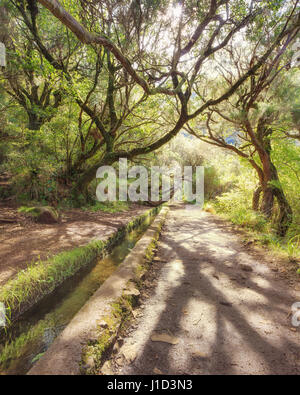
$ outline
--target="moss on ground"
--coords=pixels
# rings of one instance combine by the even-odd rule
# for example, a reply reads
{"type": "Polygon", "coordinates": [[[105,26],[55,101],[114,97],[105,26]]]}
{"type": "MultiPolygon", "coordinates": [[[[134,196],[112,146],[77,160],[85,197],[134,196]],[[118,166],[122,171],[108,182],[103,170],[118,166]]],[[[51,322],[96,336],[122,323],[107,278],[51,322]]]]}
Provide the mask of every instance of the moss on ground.
{"type": "Polygon", "coordinates": [[[103,317],[101,321],[102,323],[98,330],[99,330],[97,340],[89,342],[83,350],[82,354],[81,369],[80,368],[82,374],[94,374],[100,367],[105,353],[113,346],[118,335],[125,328],[131,317],[132,311],[137,299],[133,296],[123,295],[113,303],[112,302],[110,314],[103,317]]]}
{"type": "Polygon", "coordinates": [[[22,213],[31,218],[37,222],[43,222],[48,223],[55,222],[59,222],[60,218],[59,214],[53,207],[47,206],[38,207],[40,206],[31,207],[27,207],[23,206],[18,209],[18,212],[22,213]]]}

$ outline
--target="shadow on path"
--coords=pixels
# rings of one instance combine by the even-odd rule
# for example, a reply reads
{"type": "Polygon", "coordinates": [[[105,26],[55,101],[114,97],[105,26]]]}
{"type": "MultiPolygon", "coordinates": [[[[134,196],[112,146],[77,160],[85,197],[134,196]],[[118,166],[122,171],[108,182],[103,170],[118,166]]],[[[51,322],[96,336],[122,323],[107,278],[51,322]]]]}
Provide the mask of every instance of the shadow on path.
{"type": "Polygon", "coordinates": [[[156,289],[147,302],[143,317],[127,341],[138,344],[140,348],[135,363],[123,367],[122,374],[152,374],[155,367],[166,374],[295,374],[300,373],[300,333],[291,331],[291,323],[287,316],[295,299],[287,284],[281,280],[261,262],[257,262],[248,254],[235,235],[211,215],[197,210],[186,210],[181,207],[172,208],[166,226],[162,235],[157,255],[168,262],[161,268],[156,289]],[[170,333],[179,339],[177,346],[161,342],[153,342],[150,337],[153,331],[170,333]],[[250,265],[253,271],[245,271],[240,264],[250,265]]]}

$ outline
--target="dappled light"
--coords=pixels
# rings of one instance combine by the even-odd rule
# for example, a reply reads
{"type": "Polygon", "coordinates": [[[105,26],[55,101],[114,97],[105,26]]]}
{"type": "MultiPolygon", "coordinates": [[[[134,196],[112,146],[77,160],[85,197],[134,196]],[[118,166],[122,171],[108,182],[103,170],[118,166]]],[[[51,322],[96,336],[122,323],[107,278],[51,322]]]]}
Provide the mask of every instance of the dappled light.
{"type": "Polygon", "coordinates": [[[100,391],[153,392],[163,390],[202,390],[200,375],[300,374],[300,0],[2,0],[0,6],[0,375],[98,375],[100,391]],[[169,375],[183,375],[172,381],[169,375]],[[141,379],[126,378],[138,375],[141,379]]]}
{"type": "Polygon", "coordinates": [[[264,274],[257,272],[259,255],[248,255],[248,263],[254,271],[246,272],[239,268],[240,261],[237,257],[241,250],[235,234],[229,230],[227,225],[202,213],[187,211],[180,207],[172,215],[159,247],[157,254],[162,260],[168,258],[169,263],[161,268],[161,273],[155,292],[148,302],[143,314],[144,316],[137,329],[130,333],[126,341],[135,343],[139,353],[134,364],[125,366],[119,373],[126,374],[151,374],[156,367],[166,374],[182,373],[191,374],[248,374],[277,374],[298,372],[297,356],[299,352],[299,334],[290,333],[287,315],[294,295],[273,278],[271,269],[267,268],[264,274]],[[151,331],[168,331],[180,339],[179,344],[174,346],[153,343],[149,337],[151,331]],[[212,238],[213,233],[218,243],[231,250],[230,266],[227,265],[220,251],[212,256],[210,249],[214,244],[207,244],[206,237],[212,238]],[[168,281],[172,273],[176,274],[179,260],[183,261],[184,276],[179,284],[168,281]],[[193,236],[194,241],[198,241],[198,251],[193,251],[186,247],[186,235],[193,236]],[[167,248],[171,246],[173,252],[171,257],[167,248]]]}

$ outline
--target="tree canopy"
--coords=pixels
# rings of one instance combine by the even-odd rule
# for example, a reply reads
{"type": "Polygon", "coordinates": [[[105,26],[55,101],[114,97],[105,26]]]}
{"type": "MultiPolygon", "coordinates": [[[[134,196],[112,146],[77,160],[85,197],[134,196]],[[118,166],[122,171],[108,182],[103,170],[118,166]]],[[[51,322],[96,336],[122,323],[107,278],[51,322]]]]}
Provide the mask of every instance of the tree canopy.
{"type": "Polygon", "coordinates": [[[278,170],[273,162],[272,144],[280,138],[283,142],[299,139],[299,75],[294,65],[300,28],[299,1],[213,0],[200,1],[190,0],[119,0],[111,1],[85,0],[12,0],[2,2],[0,41],[6,46],[7,66],[2,68],[0,85],[1,149],[0,153],[1,165],[14,173],[17,185],[18,176],[26,174],[25,184],[32,196],[47,195],[45,188],[63,195],[70,191],[75,195],[83,194],[87,199],[89,185],[95,180],[96,170],[101,165],[114,164],[120,158],[127,158],[131,161],[151,158],[183,130],[208,143],[227,150],[245,160],[254,168],[257,178],[257,190],[252,207],[256,210],[262,193],[261,211],[267,216],[271,215],[275,197],[281,205],[280,232],[284,234],[292,220],[292,212],[279,179],[278,170]]]}

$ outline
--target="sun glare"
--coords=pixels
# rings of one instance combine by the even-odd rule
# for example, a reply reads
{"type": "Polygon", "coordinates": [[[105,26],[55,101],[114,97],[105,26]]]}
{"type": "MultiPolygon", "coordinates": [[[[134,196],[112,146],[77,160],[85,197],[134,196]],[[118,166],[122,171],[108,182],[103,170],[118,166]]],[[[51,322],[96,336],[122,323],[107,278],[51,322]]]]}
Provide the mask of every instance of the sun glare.
{"type": "Polygon", "coordinates": [[[182,13],[182,9],[181,5],[178,4],[178,5],[170,7],[169,11],[169,15],[173,18],[175,19],[179,19],[182,13]]]}

